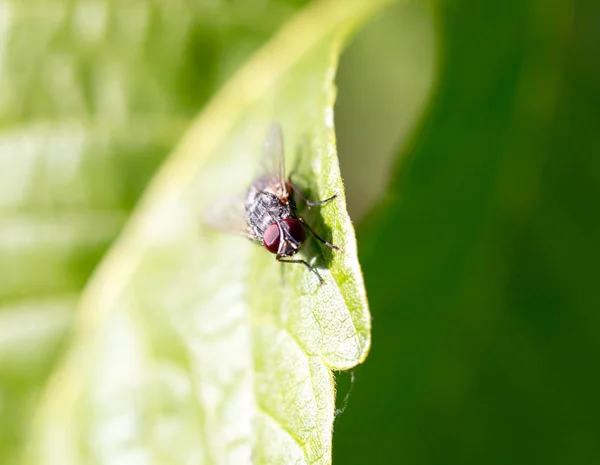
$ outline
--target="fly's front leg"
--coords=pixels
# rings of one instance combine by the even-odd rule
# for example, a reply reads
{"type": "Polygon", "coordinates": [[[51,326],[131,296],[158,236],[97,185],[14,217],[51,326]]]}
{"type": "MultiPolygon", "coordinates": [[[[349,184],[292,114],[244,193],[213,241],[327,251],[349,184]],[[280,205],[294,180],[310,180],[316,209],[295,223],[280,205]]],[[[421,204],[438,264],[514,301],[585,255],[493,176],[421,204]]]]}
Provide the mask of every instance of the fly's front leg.
{"type": "Polygon", "coordinates": [[[334,245],[320,237],[310,226],[309,224],[304,221],[301,217],[298,217],[298,219],[305,228],[319,241],[328,247],[339,251],[344,251],[341,247],[334,245]]]}
{"type": "Polygon", "coordinates": [[[287,183],[290,188],[304,201],[309,209],[312,207],[317,206],[323,205],[333,200],[337,197],[337,193],[330,197],[326,199],[318,201],[311,201],[305,197],[302,193],[292,182],[290,177],[287,183]]]}
{"type": "Polygon", "coordinates": [[[287,263],[295,263],[302,264],[304,265],[316,275],[319,280],[319,283],[322,284],[325,282],[316,269],[307,262],[305,260],[299,259],[284,259],[284,257],[278,254],[276,255],[276,259],[278,262],[287,263]]]}

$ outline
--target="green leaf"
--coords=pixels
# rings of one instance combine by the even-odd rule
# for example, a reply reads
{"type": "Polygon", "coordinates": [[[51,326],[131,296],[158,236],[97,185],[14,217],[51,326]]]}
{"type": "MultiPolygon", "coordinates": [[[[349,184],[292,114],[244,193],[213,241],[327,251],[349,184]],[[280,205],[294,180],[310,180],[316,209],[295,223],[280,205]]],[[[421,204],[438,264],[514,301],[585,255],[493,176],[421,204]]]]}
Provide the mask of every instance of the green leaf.
{"type": "Polygon", "coordinates": [[[81,290],[99,260],[120,231],[153,172],[177,142],[185,128],[221,82],[287,18],[301,5],[297,0],[226,2],[176,0],[158,3],[148,0],[117,2],[106,0],[16,0],[0,2],[0,464],[14,464],[17,458],[42,388],[64,345],[81,290]]]}
{"type": "Polygon", "coordinates": [[[330,463],[335,389],[331,370],[348,369],[363,361],[370,345],[370,323],[352,225],[347,214],[335,147],[332,107],[335,95],[333,80],[342,39],[386,1],[339,1],[318,2],[301,13],[248,63],[208,105],[155,178],[121,237],[102,263],[86,290],[80,304],[80,320],[69,356],[53,380],[40,413],[29,457],[30,463],[116,463],[122,460],[150,460],[154,463],[182,463],[189,460],[199,463],[330,463]],[[318,232],[344,249],[337,254],[313,241],[304,246],[305,257],[315,263],[326,282],[322,287],[306,267],[277,264],[272,255],[242,239],[207,229],[201,220],[207,209],[223,196],[242,191],[251,180],[268,123],[278,121],[284,129],[286,159],[315,200],[339,193],[337,200],[306,216],[318,232]]]}

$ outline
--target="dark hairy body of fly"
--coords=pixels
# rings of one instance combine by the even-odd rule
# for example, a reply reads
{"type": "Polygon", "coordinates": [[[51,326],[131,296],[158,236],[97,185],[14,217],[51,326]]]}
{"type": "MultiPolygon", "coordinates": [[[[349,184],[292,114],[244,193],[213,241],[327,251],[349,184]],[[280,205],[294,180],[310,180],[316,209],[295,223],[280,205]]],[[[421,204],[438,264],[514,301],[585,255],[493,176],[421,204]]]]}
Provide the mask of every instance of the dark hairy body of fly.
{"type": "Polygon", "coordinates": [[[256,182],[248,191],[244,207],[246,212],[247,224],[248,229],[254,240],[263,246],[263,236],[268,227],[274,223],[289,218],[296,218],[291,198],[285,203],[278,198],[273,189],[260,182],[256,182]]]}

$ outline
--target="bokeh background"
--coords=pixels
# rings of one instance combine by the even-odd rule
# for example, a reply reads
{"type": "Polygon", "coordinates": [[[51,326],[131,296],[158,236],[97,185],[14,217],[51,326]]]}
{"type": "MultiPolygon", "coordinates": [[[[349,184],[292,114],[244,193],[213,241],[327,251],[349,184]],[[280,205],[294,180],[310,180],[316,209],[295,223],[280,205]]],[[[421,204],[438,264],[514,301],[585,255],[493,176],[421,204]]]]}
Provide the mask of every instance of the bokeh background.
{"type": "MultiPolygon", "coordinates": [[[[589,0],[422,1],[406,0],[381,12],[351,42],[340,61],[335,119],[340,159],[373,316],[373,348],[365,364],[358,369],[346,412],[335,423],[334,464],[505,464],[522,463],[591,464],[600,462],[599,291],[600,229],[600,3],[589,0]]],[[[117,9],[105,9],[99,1],[0,0],[0,416],[0,464],[15,464],[42,387],[66,346],[79,291],[120,230],[150,178],[197,112],[242,63],[307,2],[288,0],[157,2],[148,11],[141,1],[122,2],[117,9]],[[101,14],[112,14],[110,35],[99,29],[101,14]],[[113,91],[117,83],[126,89],[126,100],[113,91]],[[122,73],[123,62],[137,73],[122,73]],[[116,37],[120,46],[99,37],[116,37]]]]}

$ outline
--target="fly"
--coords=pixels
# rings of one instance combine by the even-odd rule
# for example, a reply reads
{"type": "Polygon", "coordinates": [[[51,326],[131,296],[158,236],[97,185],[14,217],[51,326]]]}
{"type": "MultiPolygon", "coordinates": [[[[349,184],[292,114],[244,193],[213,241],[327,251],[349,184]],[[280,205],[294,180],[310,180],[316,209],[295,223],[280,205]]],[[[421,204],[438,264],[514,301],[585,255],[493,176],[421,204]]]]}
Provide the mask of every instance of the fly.
{"type": "Polygon", "coordinates": [[[324,282],[317,270],[303,259],[291,258],[300,250],[306,239],[306,230],[327,247],[337,250],[341,249],[320,237],[298,214],[292,192],[305,202],[308,208],[325,204],[335,199],[337,194],[323,200],[310,202],[292,182],[291,177],[285,178],[285,172],[282,131],[279,125],[271,124],[263,148],[261,173],[250,186],[242,198],[230,200],[225,205],[217,206],[208,216],[208,223],[219,229],[238,233],[247,237],[273,254],[278,262],[303,264],[316,275],[320,283],[324,282]]]}

